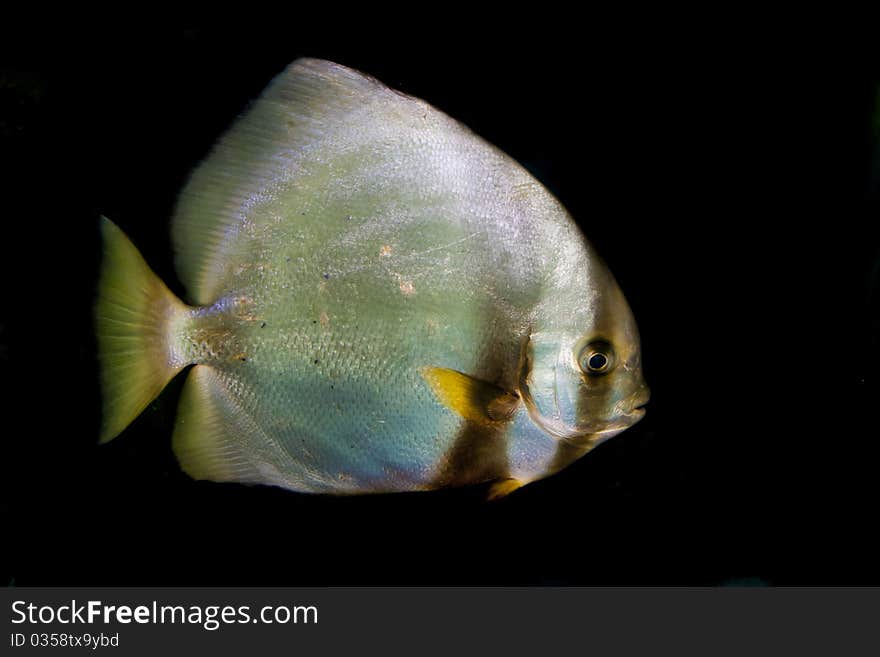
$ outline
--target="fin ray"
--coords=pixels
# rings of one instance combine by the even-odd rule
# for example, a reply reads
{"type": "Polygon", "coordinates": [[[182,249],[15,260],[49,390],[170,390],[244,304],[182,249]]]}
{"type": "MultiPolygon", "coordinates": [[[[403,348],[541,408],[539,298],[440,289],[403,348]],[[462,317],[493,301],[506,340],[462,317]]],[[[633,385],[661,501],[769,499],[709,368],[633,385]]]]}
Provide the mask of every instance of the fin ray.
{"type": "Polygon", "coordinates": [[[95,310],[95,318],[103,404],[103,414],[100,442],[109,442],[133,421],[187,363],[177,361],[172,357],[168,328],[170,322],[187,311],[187,307],[174,296],[150,268],[123,232],[109,220],[102,216],[101,223],[104,251],[95,310]]]}
{"type": "Polygon", "coordinates": [[[189,374],[181,396],[172,443],[175,454],[183,470],[195,479],[239,483],[285,485],[279,478],[279,469],[262,465],[268,460],[267,451],[257,447],[261,442],[268,448],[270,441],[258,424],[253,420],[230,389],[229,383],[221,373],[206,365],[196,365],[189,374]]]}
{"type": "Polygon", "coordinates": [[[353,148],[364,137],[351,126],[359,122],[358,117],[372,116],[392,120],[406,114],[400,107],[408,104],[422,106],[421,102],[391,90],[373,78],[332,62],[313,59],[298,59],[274,79],[262,94],[219,141],[205,160],[193,173],[180,195],[172,224],[177,270],[194,301],[199,304],[212,303],[228,271],[229,254],[223,252],[239,233],[272,218],[261,214],[260,207],[277,199],[280,192],[288,192],[296,180],[302,181],[317,166],[317,160],[333,156],[333,151],[325,147],[331,138],[345,143],[344,148],[353,148]],[[323,150],[319,159],[312,152],[319,146],[323,150]]]}

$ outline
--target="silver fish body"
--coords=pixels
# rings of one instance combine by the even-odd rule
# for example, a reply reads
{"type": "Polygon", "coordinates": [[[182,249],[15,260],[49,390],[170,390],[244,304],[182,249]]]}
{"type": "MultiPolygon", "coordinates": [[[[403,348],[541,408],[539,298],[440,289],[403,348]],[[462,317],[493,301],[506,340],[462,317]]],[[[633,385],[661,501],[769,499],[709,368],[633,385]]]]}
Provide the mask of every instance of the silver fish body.
{"type": "Polygon", "coordinates": [[[513,160],[425,102],[403,95],[358,72],[320,60],[299,60],[286,70],[220,141],[183,190],[172,225],[177,267],[194,305],[183,305],[154,277],[118,228],[105,221],[107,255],[96,309],[106,403],[104,440],[114,437],[173,375],[190,364],[174,435],[174,449],[184,469],[196,478],[268,484],[306,492],[351,493],[421,490],[493,480],[499,495],[559,470],[602,441],[640,419],[647,398],[634,319],[614,279],[556,199],[513,160]]]}

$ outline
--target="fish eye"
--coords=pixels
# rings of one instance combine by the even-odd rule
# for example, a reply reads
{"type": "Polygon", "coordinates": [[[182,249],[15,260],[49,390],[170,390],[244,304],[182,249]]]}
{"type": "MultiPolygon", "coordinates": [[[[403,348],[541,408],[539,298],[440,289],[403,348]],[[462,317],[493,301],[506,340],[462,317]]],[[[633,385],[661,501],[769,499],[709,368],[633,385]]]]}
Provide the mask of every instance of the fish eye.
{"type": "Polygon", "coordinates": [[[614,351],[610,344],[601,341],[588,344],[582,351],[579,360],[579,365],[584,372],[590,374],[604,374],[610,371],[614,365],[614,351]]]}

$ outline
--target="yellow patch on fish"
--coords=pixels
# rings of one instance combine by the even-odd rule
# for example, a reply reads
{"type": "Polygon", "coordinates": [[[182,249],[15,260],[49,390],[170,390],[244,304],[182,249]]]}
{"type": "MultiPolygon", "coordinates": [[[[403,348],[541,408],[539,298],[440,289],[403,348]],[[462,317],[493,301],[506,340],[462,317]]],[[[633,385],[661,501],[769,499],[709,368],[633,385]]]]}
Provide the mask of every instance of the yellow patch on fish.
{"type": "Polygon", "coordinates": [[[515,410],[519,402],[518,396],[495,385],[447,368],[426,367],[421,370],[422,376],[431,388],[435,395],[442,404],[462,417],[479,424],[492,425],[510,418],[515,410]]]}
{"type": "Polygon", "coordinates": [[[514,491],[520,488],[523,484],[518,479],[510,478],[493,483],[487,496],[487,501],[494,501],[505,497],[514,491]]]}
{"type": "Polygon", "coordinates": [[[383,245],[380,250],[380,256],[383,257],[389,257],[391,254],[393,250],[391,245],[383,245]]]}

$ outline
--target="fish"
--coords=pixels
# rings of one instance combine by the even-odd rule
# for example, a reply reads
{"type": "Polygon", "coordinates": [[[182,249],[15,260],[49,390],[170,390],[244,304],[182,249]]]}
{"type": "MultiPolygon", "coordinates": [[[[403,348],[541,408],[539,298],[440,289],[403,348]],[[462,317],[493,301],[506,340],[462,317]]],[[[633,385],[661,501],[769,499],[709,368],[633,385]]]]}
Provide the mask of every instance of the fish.
{"type": "Polygon", "coordinates": [[[483,484],[492,500],[556,473],[643,418],[650,394],[642,373],[640,340],[635,318],[616,280],[560,202],[519,163],[428,103],[390,88],[372,77],[331,61],[305,58],[292,62],[230,127],[185,183],[170,220],[176,267],[187,296],[183,302],[158,278],[123,231],[105,217],[100,218],[103,248],[94,313],[103,407],[100,443],[121,434],[176,375],[185,376],[170,442],[182,470],[196,480],[277,486],[297,492],[342,495],[418,491],[483,484]]]}

